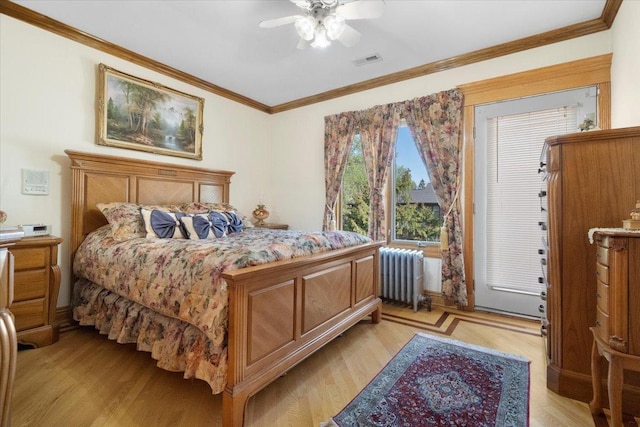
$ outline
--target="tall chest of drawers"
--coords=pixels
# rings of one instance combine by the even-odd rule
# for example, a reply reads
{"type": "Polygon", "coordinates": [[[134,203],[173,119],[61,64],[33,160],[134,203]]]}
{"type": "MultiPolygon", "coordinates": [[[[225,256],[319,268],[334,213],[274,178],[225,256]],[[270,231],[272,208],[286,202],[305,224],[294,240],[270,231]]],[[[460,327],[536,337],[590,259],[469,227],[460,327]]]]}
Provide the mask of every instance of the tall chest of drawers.
{"type": "Polygon", "coordinates": [[[594,396],[590,406],[593,413],[600,413],[603,405],[601,393],[602,386],[601,363],[600,356],[604,356],[609,362],[609,368],[607,376],[609,402],[613,426],[622,425],[623,373],[623,369],[640,371],[640,233],[623,230],[606,229],[595,232],[594,240],[597,245],[596,256],[596,275],[597,281],[596,304],[596,323],[591,329],[594,340],[592,352],[592,379],[594,396]]]}
{"type": "Polygon", "coordinates": [[[15,317],[15,325],[19,342],[38,347],[51,344],[57,341],[59,336],[59,331],[55,324],[55,316],[61,277],[59,268],[57,264],[58,246],[63,239],[53,236],[23,238],[8,248],[14,258],[14,299],[10,309],[15,317]]]}
{"type": "MultiPolygon", "coordinates": [[[[596,251],[588,238],[588,230],[597,227],[620,227],[640,196],[640,127],[633,127],[571,134],[548,138],[547,173],[548,233],[549,245],[547,259],[548,282],[547,286],[548,350],[547,387],[560,395],[588,402],[592,399],[591,353],[593,338],[590,328],[596,324],[597,282],[595,273],[596,251]]],[[[632,371],[624,380],[633,387],[625,396],[624,403],[630,413],[640,415],[640,376],[632,371]]]]}

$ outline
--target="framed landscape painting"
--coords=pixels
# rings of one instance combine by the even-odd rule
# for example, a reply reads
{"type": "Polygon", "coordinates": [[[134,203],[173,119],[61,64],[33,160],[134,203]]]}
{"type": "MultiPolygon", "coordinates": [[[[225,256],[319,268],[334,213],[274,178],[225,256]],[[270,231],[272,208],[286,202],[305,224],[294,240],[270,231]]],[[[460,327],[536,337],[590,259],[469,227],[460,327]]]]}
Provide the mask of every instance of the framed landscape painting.
{"type": "Polygon", "coordinates": [[[99,64],[99,71],[97,105],[97,144],[202,160],[203,111],[204,99],[190,95],[115,70],[103,64],[99,64]]]}

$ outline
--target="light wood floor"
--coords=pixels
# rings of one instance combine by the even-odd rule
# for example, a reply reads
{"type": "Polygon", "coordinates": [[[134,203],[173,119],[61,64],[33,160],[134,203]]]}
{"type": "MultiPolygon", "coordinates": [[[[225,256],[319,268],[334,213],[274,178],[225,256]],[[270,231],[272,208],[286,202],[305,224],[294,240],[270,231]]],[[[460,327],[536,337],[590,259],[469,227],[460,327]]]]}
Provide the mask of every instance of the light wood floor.
{"type": "MultiPolygon", "coordinates": [[[[544,340],[538,335],[539,323],[482,313],[462,313],[437,307],[430,313],[422,308],[416,315],[409,309],[385,305],[384,321],[377,325],[362,321],[249,400],[247,411],[246,427],[316,426],[339,412],[385,365],[417,331],[437,334],[523,356],[531,360],[531,379],[530,426],[545,426],[581,427],[594,425],[587,404],[558,396],[546,388],[544,340]],[[408,321],[401,318],[412,318],[417,321],[408,321]]],[[[209,386],[201,380],[183,380],[181,374],[164,371],[156,367],[149,354],[135,351],[135,346],[117,344],[91,328],[79,328],[62,333],[59,343],[42,348],[19,351],[12,408],[12,423],[14,427],[29,426],[219,426],[221,422],[221,396],[211,394],[209,386]]]]}

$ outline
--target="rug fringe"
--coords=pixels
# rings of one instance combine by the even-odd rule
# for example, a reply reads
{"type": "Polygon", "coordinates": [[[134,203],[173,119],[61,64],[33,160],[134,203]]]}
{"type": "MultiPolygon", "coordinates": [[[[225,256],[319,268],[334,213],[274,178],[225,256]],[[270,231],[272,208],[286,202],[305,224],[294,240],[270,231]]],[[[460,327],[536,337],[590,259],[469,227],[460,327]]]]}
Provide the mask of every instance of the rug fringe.
{"type": "Polygon", "coordinates": [[[447,343],[469,348],[478,351],[493,355],[505,357],[524,362],[531,363],[528,359],[520,355],[502,352],[497,350],[461,341],[449,338],[447,338],[420,332],[418,332],[415,334],[428,339],[432,339],[447,343]]]}

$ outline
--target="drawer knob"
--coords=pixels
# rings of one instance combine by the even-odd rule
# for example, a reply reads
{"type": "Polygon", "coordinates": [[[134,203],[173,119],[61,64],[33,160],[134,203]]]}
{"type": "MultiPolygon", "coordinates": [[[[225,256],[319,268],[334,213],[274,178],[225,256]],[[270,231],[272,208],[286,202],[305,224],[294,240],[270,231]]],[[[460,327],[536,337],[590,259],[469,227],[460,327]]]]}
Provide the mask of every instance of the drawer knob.
{"type": "Polygon", "coordinates": [[[540,294],[540,298],[544,301],[546,301],[547,297],[546,292],[542,291],[540,294]]]}
{"type": "Polygon", "coordinates": [[[596,294],[596,298],[601,298],[601,294],[597,292],[596,294]]]}
{"type": "Polygon", "coordinates": [[[596,326],[599,327],[601,326],[601,324],[597,319],[596,321],[596,326]]]}
{"type": "Polygon", "coordinates": [[[547,327],[544,325],[543,324],[540,328],[540,332],[541,336],[546,337],[547,335],[547,327]]]}
{"type": "Polygon", "coordinates": [[[545,306],[541,304],[542,305],[539,305],[538,309],[540,313],[544,313],[545,311],[545,306]]]}

